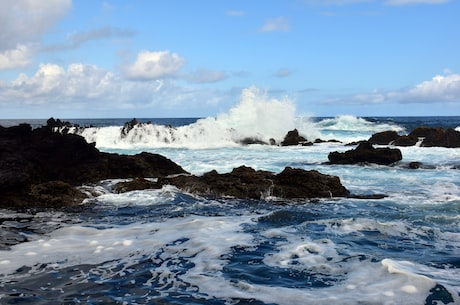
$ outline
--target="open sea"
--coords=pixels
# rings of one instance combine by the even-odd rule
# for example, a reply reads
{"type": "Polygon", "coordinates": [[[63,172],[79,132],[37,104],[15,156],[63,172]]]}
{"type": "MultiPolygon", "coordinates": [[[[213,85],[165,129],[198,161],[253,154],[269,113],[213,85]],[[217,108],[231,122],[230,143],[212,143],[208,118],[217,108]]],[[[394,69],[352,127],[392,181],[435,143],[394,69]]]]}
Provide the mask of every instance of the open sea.
{"type": "MultiPolygon", "coordinates": [[[[129,154],[145,151],[164,155],[197,176],[214,169],[222,174],[242,165],[278,173],[288,166],[339,176],[343,185],[355,194],[387,194],[385,199],[365,199],[335,198],[291,202],[270,197],[252,200],[202,198],[167,185],[160,190],[146,190],[115,194],[111,189],[118,180],[102,181],[95,185],[82,186],[82,190],[99,194],[76,207],[60,210],[0,211],[0,304],[321,304],[460,304],[460,148],[400,147],[404,159],[393,166],[361,165],[326,165],[328,152],[349,150],[348,142],[367,139],[374,133],[391,129],[404,135],[420,125],[460,129],[460,117],[358,117],[347,115],[330,118],[298,117],[292,103],[251,96],[245,98],[227,113],[207,118],[137,119],[153,123],[136,125],[127,135],[122,134],[123,124],[132,118],[67,120],[88,127],[70,130],[83,136],[102,151],[129,154]],[[250,137],[269,142],[270,137],[280,142],[288,131],[295,128],[310,141],[336,139],[344,143],[329,142],[306,146],[241,145],[240,140],[250,137]],[[407,168],[413,160],[424,163],[420,169],[407,168]]],[[[6,126],[26,122],[39,126],[47,120],[0,120],[0,125],[6,126]]]]}

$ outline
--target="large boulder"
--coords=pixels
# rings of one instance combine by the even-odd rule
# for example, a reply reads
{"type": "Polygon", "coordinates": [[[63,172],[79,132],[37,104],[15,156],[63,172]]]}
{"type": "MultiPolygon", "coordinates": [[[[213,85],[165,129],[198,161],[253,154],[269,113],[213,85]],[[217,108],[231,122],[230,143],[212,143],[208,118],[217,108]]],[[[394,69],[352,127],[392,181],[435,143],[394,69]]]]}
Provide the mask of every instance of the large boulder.
{"type": "Polygon", "coordinates": [[[163,156],[149,153],[143,153],[132,156],[104,153],[95,148],[95,144],[89,144],[80,136],[72,134],[61,134],[53,131],[53,125],[32,130],[30,125],[24,124],[8,128],[0,127],[0,207],[31,206],[50,206],[65,205],[64,201],[72,196],[71,192],[66,192],[71,195],[67,197],[59,195],[62,200],[52,200],[53,193],[52,188],[65,190],[65,185],[77,186],[86,183],[92,183],[105,179],[116,178],[155,177],[173,174],[186,173],[180,166],[163,156]],[[60,182],[48,184],[52,181],[60,182]]]}
{"type": "Polygon", "coordinates": [[[343,153],[335,151],[336,152],[332,152],[327,156],[331,164],[346,164],[369,163],[373,163],[383,165],[388,165],[401,160],[403,155],[399,149],[387,148],[374,148],[371,143],[367,142],[362,142],[353,150],[349,150],[343,153]]]}
{"type": "Polygon", "coordinates": [[[285,146],[302,145],[312,145],[312,143],[307,141],[307,139],[302,136],[300,136],[298,130],[296,129],[289,131],[284,138],[285,139],[281,142],[281,146],[285,146]]]}
{"type": "Polygon", "coordinates": [[[382,131],[384,132],[379,132],[372,135],[370,139],[368,141],[372,144],[383,145],[387,145],[393,142],[400,137],[396,131],[382,131]]]}
{"type": "Polygon", "coordinates": [[[306,198],[341,197],[348,196],[349,192],[340,182],[338,177],[322,174],[316,171],[308,171],[287,167],[280,173],[276,175],[267,171],[255,170],[249,167],[242,166],[234,169],[229,173],[220,174],[215,171],[208,172],[201,176],[187,175],[181,175],[173,177],[164,177],[159,179],[159,183],[164,184],[170,184],[191,193],[203,196],[216,198],[223,197],[231,197],[245,199],[261,199],[271,196],[288,199],[299,198],[306,198]]]}

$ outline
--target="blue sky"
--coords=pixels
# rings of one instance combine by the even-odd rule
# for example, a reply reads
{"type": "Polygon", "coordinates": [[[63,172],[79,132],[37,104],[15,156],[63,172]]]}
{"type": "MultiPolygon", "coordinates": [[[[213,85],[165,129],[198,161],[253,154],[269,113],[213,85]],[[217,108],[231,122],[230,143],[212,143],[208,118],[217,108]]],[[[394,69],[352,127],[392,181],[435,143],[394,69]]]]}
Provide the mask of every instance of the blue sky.
{"type": "Polygon", "coordinates": [[[227,111],[239,101],[243,89],[253,86],[264,90],[269,97],[290,99],[295,102],[298,113],[316,116],[334,116],[342,114],[361,116],[428,115],[460,115],[460,3],[456,0],[246,0],[194,0],[142,1],[53,0],[41,1],[19,0],[1,0],[0,8],[0,118],[47,118],[52,116],[61,118],[110,117],[196,117],[213,116],[227,111]]]}

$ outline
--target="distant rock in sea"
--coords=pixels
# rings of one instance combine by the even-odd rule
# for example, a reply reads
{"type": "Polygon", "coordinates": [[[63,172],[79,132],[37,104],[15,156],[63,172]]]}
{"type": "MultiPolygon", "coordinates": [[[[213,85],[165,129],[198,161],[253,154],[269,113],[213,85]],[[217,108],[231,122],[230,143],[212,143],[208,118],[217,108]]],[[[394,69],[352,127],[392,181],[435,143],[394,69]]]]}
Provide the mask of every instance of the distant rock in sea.
{"type": "Polygon", "coordinates": [[[456,148],[460,147],[460,132],[454,129],[450,128],[446,130],[441,127],[437,128],[421,126],[415,129],[407,135],[399,135],[394,131],[386,131],[377,133],[371,136],[369,142],[373,144],[403,146],[412,146],[419,143],[421,147],[437,147],[456,148]]]}
{"type": "Polygon", "coordinates": [[[382,165],[388,165],[396,162],[402,160],[402,154],[399,149],[387,148],[374,148],[370,142],[363,141],[359,143],[356,149],[349,150],[345,152],[331,152],[328,156],[329,162],[332,164],[349,164],[368,163],[372,163],[382,165]]]}

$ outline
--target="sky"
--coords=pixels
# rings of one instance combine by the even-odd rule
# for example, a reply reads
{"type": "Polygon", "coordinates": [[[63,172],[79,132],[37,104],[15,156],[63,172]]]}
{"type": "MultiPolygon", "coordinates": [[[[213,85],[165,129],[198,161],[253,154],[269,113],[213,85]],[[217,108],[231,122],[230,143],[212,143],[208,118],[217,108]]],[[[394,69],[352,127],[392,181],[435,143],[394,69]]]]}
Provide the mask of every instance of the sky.
{"type": "Polygon", "coordinates": [[[244,89],[256,87],[269,98],[293,100],[300,115],[335,116],[344,114],[370,116],[460,115],[460,0],[174,0],[106,0],[1,0],[0,8],[0,118],[113,118],[198,117],[214,116],[226,112],[238,103],[244,89]]]}

